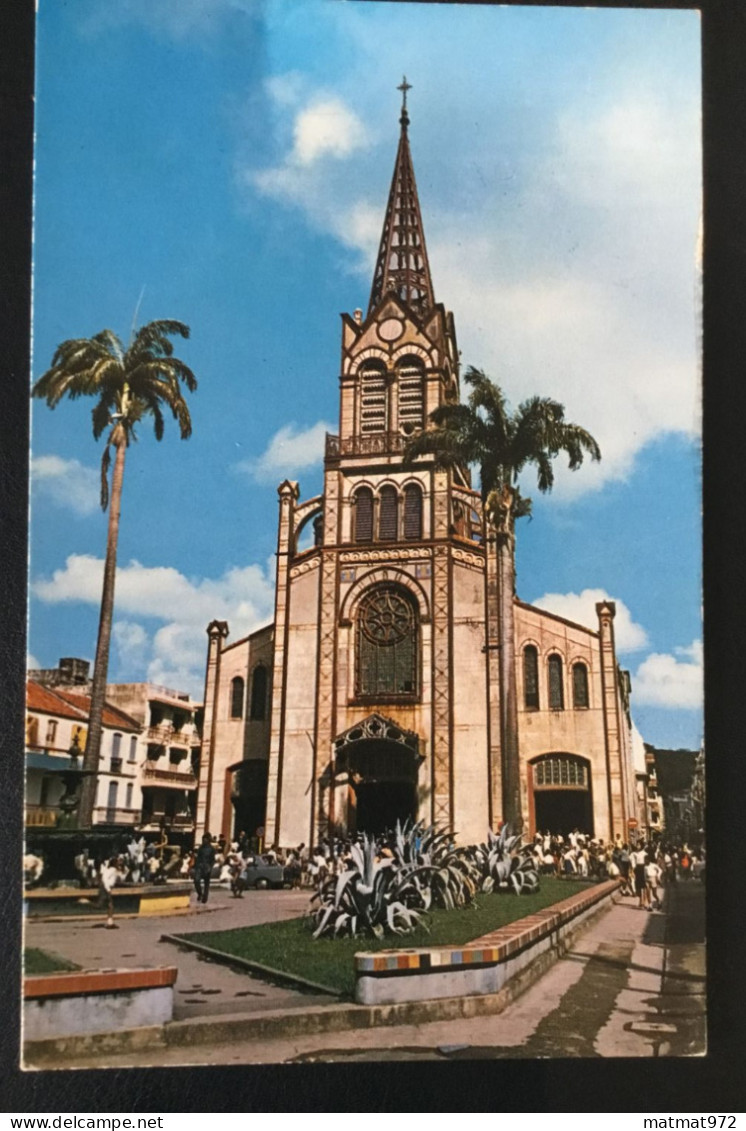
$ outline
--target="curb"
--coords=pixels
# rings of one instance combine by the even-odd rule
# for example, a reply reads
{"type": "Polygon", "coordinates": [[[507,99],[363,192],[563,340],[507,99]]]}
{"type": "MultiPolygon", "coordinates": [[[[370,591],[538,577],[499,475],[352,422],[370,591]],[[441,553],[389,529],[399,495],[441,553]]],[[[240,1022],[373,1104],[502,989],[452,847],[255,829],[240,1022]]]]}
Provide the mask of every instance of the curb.
{"type": "Polygon", "coordinates": [[[337,998],[341,996],[340,991],[297,975],[276,969],[249,959],[231,955],[199,943],[194,942],[182,936],[167,934],[160,935],[160,941],[166,941],[188,950],[192,950],[214,960],[223,966],[236,966],[242,969],[257,973],[280,983],[293,985],[337,998]]]}
{"type": "Polygon", "coordinates": [[[244,1042],[249,1043],[301,1036],[465,1019],[498,1014],[535,983],[562,955],[575,939],[603,915],[614,900],[611,894],[592,909],[592,913],[565,936],[561,945],[539,955],[497,993],[380,1005],[339,1004],[296,1009],[178,1021],[159,1026],[86,1036],[60,1038],[29,1042],[24,1045],[24,1064],[25,1068],[74,1067],[74,1060],[92,1061],[112,1055],[162,1048],[188,1048],[208,1044],[244,1042]]]}

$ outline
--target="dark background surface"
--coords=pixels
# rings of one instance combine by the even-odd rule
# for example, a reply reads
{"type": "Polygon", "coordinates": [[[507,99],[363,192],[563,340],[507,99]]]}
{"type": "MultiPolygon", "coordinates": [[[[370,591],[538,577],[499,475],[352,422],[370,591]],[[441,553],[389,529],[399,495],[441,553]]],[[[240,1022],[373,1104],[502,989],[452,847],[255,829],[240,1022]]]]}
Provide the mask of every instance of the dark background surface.
{"type": "Polygon", "coordinates": [[[596,0],[596,7],[701,8],[703,32],[703,109],[705,184],[704,405],[704,480],[705,648],[708,817],[708,1056],[690,1060],[601,1061],[591,1060],[417,1063],[37,1072],[19,1072],[21,856],[27,558],[26,538],[27,498],[34,10],[32,0],[15,0],[0,6],[0,145],[0,236],[2,379],[0,502],[0,570],[3,621],[0,632],[0,768],[0,847],[2,851],[2,1080],[0,1092],[4,1112],[41,1113],[344,1111],[356,1112],[455,1111],[494,1112],[612,1112],[685,1113],[742,1111],[744,1107],[744,909],[744,705],[746,701],[745,576],[744,426],[746,411],[746,8],[742,0],[611,4],[596,0]]]}

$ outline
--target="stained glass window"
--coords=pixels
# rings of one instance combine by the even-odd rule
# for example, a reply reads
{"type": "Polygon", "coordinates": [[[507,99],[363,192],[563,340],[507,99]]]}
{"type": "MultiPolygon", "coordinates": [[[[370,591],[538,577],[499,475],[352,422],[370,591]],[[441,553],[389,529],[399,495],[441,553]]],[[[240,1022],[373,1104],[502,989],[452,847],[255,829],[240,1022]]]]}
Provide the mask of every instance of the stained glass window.
{"type": "Polygon", "coordinates": [[[541,759],[534,767],[534,785],[546,787],[567,786],[587,789],[589,785],[587,764],[580,759],[567,755],[553,755],[541,759]]]}
{"type": "Polygon", "coordinates": [[[357,693],[361,695],[386,696],[417,695],[417,615],[415,607],[407,592],[399,587],[383,585],[373,588],[364,596],[360,604],[357,623],[357,693]]]}
{"type": "Polygon", "coordinates": [[[562,668],[562,659],[558,654],[552,654],[548,660],[549,690],[549,708],[555,710],[561,710],[564,706],[562,668]]]}
{"type": "Polygon", "coordinates": [[[589,706],[588,673],[585,664],[581,663],[575,663],[572,670],[573,678],[573,704],[575,708],[586,708],[589,706]]]}
{"type": "Polygon", "coordinates": [[[536,647],[529,645],[524,649],[524,702],[527,709],[539,709],[538,661],[538,653],[536,647]]]}
{"type": "Polygon", "coordinates": [[[250,719],[255,720],[265,720],[266,712],[267,684],[267,670],[263,665],[259,665],[254,669],[252,680],[250,711],[250,719]]]}
{"type": "Polygon", "coordinates": [[[241,718],[243,714],[244,692],[244,680],[240,677],[235,677],[231,683],[231,719],[241,718]]]}

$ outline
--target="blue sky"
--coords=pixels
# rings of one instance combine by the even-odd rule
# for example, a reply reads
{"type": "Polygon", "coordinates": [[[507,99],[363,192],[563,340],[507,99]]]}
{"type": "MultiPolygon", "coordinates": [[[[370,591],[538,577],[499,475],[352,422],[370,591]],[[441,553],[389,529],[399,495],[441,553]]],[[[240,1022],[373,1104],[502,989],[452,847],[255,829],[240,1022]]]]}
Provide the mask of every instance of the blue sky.
{"type": "MultiPolygon", "coordinates": [[[[644,739],[660,746],[698,746],[701,736],[698,235],[701,203],[699,18],[694,11],[608,10],[269,0],[79,0],[73,5],[39,0],[34,281],[34,376],[46,370],[57,342],[110,327],[126,338],[134,319],[179,318],[193,329],[181,352],[200,380],[191,404],[195,434],[181,443],[172,427],[159,445],[144,426],[127,459],[111,680],[149,679],[201,694],[208,620],[227,618],[233,640],[271,619],[278,483],[289,474],[307,497],[320,490],[323,431],[336,430],[340,313],[366,304],[397,142],[401,74],[410,80],[410,135],[436,295],[454,313],[464,363],[484,367],[515,403],[534,393],[555,396],[602,444],[603,462],[572,475],[561,471],[552,496],[535,499],[534,519],[519,526],[519,596],[585,622],[601,594],[616,598],[618,652],[633,676],[633,716],[644,739]]],[[[92,439],[88,406],[80,400],[57,408],[34,404],[30,648],[35,664],[52,667],[61,655],[93,656],[106,519],[97,507],[99,447],[92,439]]]]}

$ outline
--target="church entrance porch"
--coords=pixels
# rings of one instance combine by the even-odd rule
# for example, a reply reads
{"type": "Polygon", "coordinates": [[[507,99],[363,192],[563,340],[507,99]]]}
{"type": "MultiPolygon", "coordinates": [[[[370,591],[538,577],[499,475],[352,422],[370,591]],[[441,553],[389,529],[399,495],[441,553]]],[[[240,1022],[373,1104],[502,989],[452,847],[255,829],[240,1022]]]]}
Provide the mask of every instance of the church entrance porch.
{"type": "Polygon", "coordinates": [[[397,821],[415,820],[417,815],[417,785],[418,771],[422,758],[418,752],[419,741],[417,734],[401,729],[390,719],[375,713],[342,735],[334,742],[336,777],[346,774],[348,783],[347,832],[377,834],[395,827],[397,821]]]}
{"type": "Polygon", "coordinates": [[[529,765],[530,825],[529,833],[532,837],[538,831],[566,835],[576,829],[593,837],[594,832],[593,811],[590,781],[590,767],[586,759],[566,754],[550,754],[537,759],[529,765]]]}

